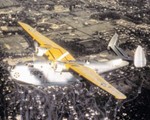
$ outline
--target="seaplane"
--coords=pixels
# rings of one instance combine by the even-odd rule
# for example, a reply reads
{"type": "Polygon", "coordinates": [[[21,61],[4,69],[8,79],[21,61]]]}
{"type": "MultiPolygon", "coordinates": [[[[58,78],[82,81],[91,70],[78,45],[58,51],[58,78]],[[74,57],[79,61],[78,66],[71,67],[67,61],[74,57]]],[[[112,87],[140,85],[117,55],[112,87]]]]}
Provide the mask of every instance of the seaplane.
{"type": "Polygon", "coordinates": [[[135,51],[135,55],[132,58],[127,55],[117,44],[118,39],[118,35],[116,32],[110,41],[108,45],[108,49],[110,49],[114,52],[115,52],[117,56],[120,56],[118,58],[103,62],[93,62],[77,61],[67,50],[56,43],[50,39],[40,33],[29,25],[25,23],[21,22],[17,22],[28,34],[33,40],[35,48],[35,52],[37,56],[41,56],[41,57],[45,56],[46,60],[36,60],[19,63],[18,63],[11,68],[10,73],[11,78],[17,81],[23,82],[28,84],[37,85],[41,85],[64,84],[68,84],[72,81],[84,79],[89,81],[90,83],[95,85],[107,92],[116,98],[122,100],[127,98],[126,95],[121,92],[112,85],[100,75],[100,74],[129,65],[130,61],[134,61],[134,65],[137,67],[145,67],[146,65],[146,59],[144,51],[142,47],[140,46],[139,45],[135,51]]]}

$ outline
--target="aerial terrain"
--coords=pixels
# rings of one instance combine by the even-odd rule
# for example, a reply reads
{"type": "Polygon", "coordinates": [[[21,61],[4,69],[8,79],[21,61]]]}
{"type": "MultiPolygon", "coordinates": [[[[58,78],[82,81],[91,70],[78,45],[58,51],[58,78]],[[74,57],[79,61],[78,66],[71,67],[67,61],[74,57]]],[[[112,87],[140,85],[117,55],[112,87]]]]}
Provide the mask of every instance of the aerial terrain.
{"type": "Polygon", "coordinates": [[[0,120],[149,120],[150,118],[150,86],[150,39],[150,0],[70,0],[1,0],[0,3],[0,92],[1,90],[0,99],[0,120]],[[10,66],[20,62],[37,59],[42,59],[44,58],[39,58],[34,55],[34,49],[32,39],[21,28],[18,24],[18,20],[24,22],[30,25],[43,34],[68,50],[76,59],[85,61],[89,60],[104,61],[117,57],[112,51],[106,49],[110,40],[116,32],[119,36],[119,46],[132,57],[134,56],[134,52],[137,46],[141,45],[146,53],[147,63],[146,67],[142,68],[135,68],[132,62],[127,66],[101,75],[108,81],[127,96],[127,99],[123,100],[118,100],[106,92],[83,79],[81,82],[77,81],[71,85],[57,86],[36,86],[17,82],[11,78],[9,72],[10,66]]]}

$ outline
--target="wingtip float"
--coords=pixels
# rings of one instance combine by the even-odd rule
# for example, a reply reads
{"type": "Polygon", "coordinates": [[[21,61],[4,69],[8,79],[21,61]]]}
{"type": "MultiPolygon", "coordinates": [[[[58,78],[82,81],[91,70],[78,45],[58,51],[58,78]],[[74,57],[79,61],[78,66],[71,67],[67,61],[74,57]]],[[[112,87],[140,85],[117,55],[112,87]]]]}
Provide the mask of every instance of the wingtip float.
{"type": "Polygon", "coordinates": [[[45,49],[45,50],[42,55],[46,55],[48,59],[48,60],[43,62],[43,61],[40,62],[34,61],[31,63],[26,64],[22,63],[21,65],[16,65],[11,71],[11,75],[13,79],[20,81],[27,82],[29,81],[25,81],[25,77],[29,77],[27,78],[30,79],[30,84],[32,84],[41,85],[43,80],[45,80],[46,77],[47,83],[66,83],[70,80],[74,79],[78,79],[73,75],[72,71],[76,73],[97,86],[106,91],[112,95],[117,99],[126,99],[126,96],[114,87],[98,74],[95,70],[101,69],[101,73],[105,72],[122,67],[128,65],[128,61],[127,64],[121,64],[113,65],[111,69],[111,65],[109,60],[109,65],[106,61],[106,63],[93,63],[87,64],[84,62],[80,62],[76,61],[74,57],[65,49],[60,46],[51,40],[44,36],[29,25],[22,22],[18,22],[18,23],[33,39],[33,40],[37,42],[40,51],[40,48],[45,49]],[[39,74],[34,74],[35,72],[33,71],[40,72],[40,76],[39,74]],[[25,70],[23,74],[19,69],[25,70]],[[106,69],[103,71],[102,67],[106,69]]]}

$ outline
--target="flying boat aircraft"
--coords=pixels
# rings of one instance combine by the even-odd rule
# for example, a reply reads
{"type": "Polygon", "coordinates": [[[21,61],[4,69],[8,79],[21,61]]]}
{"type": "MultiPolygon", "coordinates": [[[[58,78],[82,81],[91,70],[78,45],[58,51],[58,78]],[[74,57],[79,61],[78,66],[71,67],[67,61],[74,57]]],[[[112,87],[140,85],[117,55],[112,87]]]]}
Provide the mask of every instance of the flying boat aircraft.
{"type": "MultiPolygon", "coordinates": [[[[113,86],[102,77],[101,78],[100,74],[106,72],[123,67],[128,65],[130,60],[133,60],[124,53],[122,49],[117,46],[118,33],[117,35],[115,32],[115,34],[112,38],[109,43],[108,48],[113,50],[119,57],[118,59],[114,59],[106,62],[85,62],[78,61],[64,48],[60,46],[48,38],[43,35],[27,24],[22,22],[18,22],[19,24],[33,39],[37,56],[46,56],[47,60],[38,60],[25,62],[16,64],[11,70],[10,74],[13,79],[30,84],[36,85],[40,85],[63,84],[69,84],[69,82],[76,80],[80,80],[83,78],[89,81],[112,95],[117,99],[126,99],[126,95],[125,95],[113,86]]],[[[142,47],[140,46],[139,45],[135,53],[135,58],[134,62],[136,67],[144,67],[146,64],[146,60],[144,52],[142,47]],[[136,60],[140,57],[140,61],[136,60]]]]}

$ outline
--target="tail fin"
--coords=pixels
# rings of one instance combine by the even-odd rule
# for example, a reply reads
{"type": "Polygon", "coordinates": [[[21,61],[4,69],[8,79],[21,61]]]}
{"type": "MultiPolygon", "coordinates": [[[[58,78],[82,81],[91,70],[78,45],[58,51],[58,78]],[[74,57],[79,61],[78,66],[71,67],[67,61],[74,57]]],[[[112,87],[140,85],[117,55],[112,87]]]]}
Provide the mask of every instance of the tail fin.
{"type": "Polygon", "coordinates": [[[114,51],[116,55],[117,55],[124,60],[132,60],[132,58],[127,55],[118,45],[117,43],[118,39],[118,35],[116,32],[110,41],[108,45],[107,49],[110,49],[114,51]]]}
{"type": "Polygon", "coordinates": [[[118,34],[116,32],[111,39],[109,43],[107,48],[110,49],[112,47],[116,46],[118,39],[118,34]]]}
{"type": "Polygon", "coordinates": [[[146,66],[146,62],[147,62],[145,54],[143,48],[139,45],[136,50],[134,56],[134,63],[135,67],[142,68],[140,67],[145,67],[146,66]]]}
{"type": "Polygon", "coordinates": [[[143,48],[139,45],[136,50],[134,55],[134,59],[130,57],[119,47],[117,43],[118,39],[118,35],[116,32],[110,41],[107,48],[113,50],[114,51],[116,55],[118,55],[121,59],[129,61],[134,61],[135,68],[136,67],[140,68],[141,67],[145,67],[146,66],[146,62],[147,62],[145,54],[143,48]]]}

